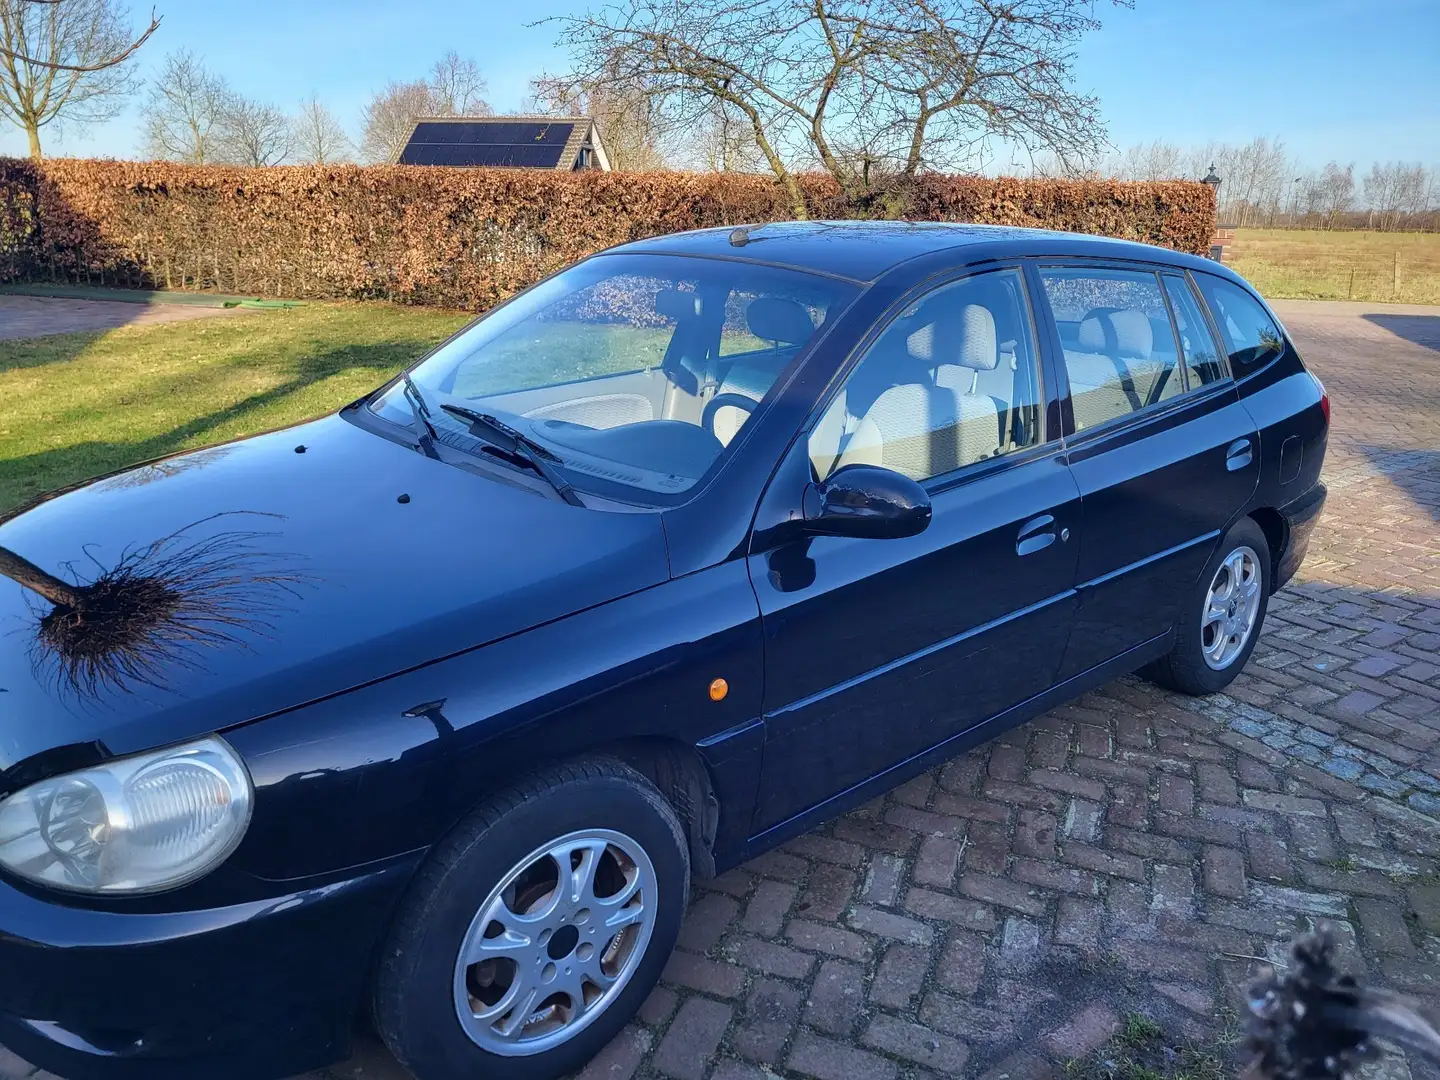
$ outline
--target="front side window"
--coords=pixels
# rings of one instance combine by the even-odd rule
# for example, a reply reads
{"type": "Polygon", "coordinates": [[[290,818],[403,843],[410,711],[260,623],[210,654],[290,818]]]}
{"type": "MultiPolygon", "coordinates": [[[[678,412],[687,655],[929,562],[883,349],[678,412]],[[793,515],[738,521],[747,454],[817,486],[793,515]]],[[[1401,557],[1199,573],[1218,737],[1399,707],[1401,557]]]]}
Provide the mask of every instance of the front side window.
{"type": "Polygon", "coordinates": [[[821,481],[840,467],[860,463],[886,467],[922,481],[1038,443],[1040,435],[1041,398],[1030,319],[1019,272],[1004,270],[972,276],[940,287],[906,306],[867,350],[809,436],[809,450],[815,478],[821,481]]]}
{"type": "Polygon", "coordinates": [[[1164,401],[1184,391],[1183,378],[1179,372],[1174,333],[1156,275],[1148,271],[1051,268],[1040,271],[1060,339],[1069,382],[1076,430],[1084,430],[1164,401]]]}
{"type": "Polygon", "coordinates": [[[1229,375],[1219,354],[1193,291],[1187,281],[1182,277],[1166,274],[1162,278],[1174,316],[1189,387],[1194,387],[1222,380],[1229,375]]]}
{"type": "MultiPolygon", "coordinates": [[[[485,453],[469,424],[443,409],[446,403],[490,415],[541,444],[573,486],[628,500],[664,504],[675,502],[712,468],[782,375],[858,291],[849,283],[793,270],[697,258],[650,255],[597,256],[562,272],[480,320],[416,366],[410,373],[426,400],[443,444],[468,453],[485,453]]],[[[381,417],[410,428],[414,418],[401,383],[384,392],[370,407],[381,417]]]]}
{"type": "Polygon", "coordinates": [[[1219,328],[1229,356],[1231,367],[1238,377],[1279,355],[1284,349],[1283,336],[1274,321],[1256,299],[1239,286],[1207,274],[1195,274],[1196,279],[1219,328]]]}

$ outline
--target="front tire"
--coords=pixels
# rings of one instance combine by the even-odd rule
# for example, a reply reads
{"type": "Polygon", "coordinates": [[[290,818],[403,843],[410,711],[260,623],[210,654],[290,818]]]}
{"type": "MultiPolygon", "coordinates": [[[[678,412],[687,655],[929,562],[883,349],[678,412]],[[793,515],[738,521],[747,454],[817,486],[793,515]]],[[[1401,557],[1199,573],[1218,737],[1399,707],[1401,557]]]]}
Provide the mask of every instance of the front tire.
{"type": "Polygon", "coordinates": [[[576,1071],[617,1034],[649,994],[673,948],[688,901],[690,869],[686,836],[673,808],[643,776],[618,760],[598,757],[547,769],[492,799],[471,814],[431,853],[402,904],[378,964],[373,1008],[377,1031],[397,1058],[420,1080],[461,1080],[476,1076],[505,1080],[552,1080],[576,1071]]]}
{"type": "Polygon", "coordinates": [[[1256,522],[1244,517],[1228,531],[1183,605],[1177,625],[1173,650],[1144,672],[1162,686],[1197,697],[1218,692],[1230,684],[1246,665],[1260,634],[1267,609],[1270,583],[1270,552],[1265,535],[1256,522]]]}

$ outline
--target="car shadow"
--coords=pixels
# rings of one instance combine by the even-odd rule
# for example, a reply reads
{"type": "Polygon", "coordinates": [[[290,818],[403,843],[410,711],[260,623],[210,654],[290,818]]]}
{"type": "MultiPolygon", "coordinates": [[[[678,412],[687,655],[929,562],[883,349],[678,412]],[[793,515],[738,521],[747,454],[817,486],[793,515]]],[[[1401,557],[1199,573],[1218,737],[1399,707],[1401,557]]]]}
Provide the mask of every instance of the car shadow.
{"type": "Polygon", "coordinates": [[[1411,342],[1433,350],[1440,351],[1440,316],[1368,313],[1362,316],[1365,320],[1411,342]]]}
{"type": "Polygon", "coordinates": [[[1440,522],[1440,450],[1424,448],[1388,448],[1361,443],[1357,447],[1363,454],[1376,474],[1386,478],[1408,496],[1411,502],[1436,522],[1440,522]]]}

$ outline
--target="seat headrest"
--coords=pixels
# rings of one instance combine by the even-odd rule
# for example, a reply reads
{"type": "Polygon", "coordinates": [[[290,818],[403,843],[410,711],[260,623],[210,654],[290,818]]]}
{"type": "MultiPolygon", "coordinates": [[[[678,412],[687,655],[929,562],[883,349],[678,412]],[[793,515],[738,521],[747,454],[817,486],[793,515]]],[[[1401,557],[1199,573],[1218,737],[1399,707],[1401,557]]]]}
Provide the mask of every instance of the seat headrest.
{"type": "Polygon", "coordinates": [[[1095,309],[1087,314],[1081,322],[1078,331],[1078,343],[1081,350],[1130,359],[1148,359],[1153,349],[1154,333],[1149,318],[1141,311],[1133,309],[1095,309]]]}
{"type": "Polygon", "coordinates": [[[750,302],[746,310],[747,327],[754,336],[763,340],[792,345],[800,345],[808,342],[815,328],[807,308],[795,301],[773,297],[759,297],[750,302]]]}
{"type": "Polygon", "coordinates": [[[701,313],[701,298],[696,292],[667,289],[657,293],[655,300],[655,307],[658,314],[679,321],[695,317],[701,313]]]}
{"type": "Polygon", "coordinates": [[[952,364],[979,371],[994,370],[998,364],[997,334],[993,314],[987,307],[975,303],[937,312],[935,320],[911,334],[907,339],[907,350],[911,357],[924,362],[929,367],[952,364]]]}

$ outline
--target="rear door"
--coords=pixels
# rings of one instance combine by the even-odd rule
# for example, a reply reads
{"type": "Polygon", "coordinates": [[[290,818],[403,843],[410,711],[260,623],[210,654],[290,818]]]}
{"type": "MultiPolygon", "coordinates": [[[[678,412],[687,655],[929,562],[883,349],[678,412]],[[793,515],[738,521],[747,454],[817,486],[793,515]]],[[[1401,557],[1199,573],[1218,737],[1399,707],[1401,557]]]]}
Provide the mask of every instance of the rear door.
{"type": "Polygon", "coordinates": [[[1066,399],[1061,410],[1071,470],[1081,494],[1083,523],[1076,578],[1078,594],[1074,628],[1057,678],[1066,679],[1169,632],[1182,602],[1222,533],[1253,492],[1260,471],[1255,424],[1244,408],[1188,281],[1156,267],[1073,262],[1033,266],[1066,399]]]}
{"type": "Polygon", "coordinates": [[[936,287],[905,304],[874,341],[777,473],[761,507],[761,520],[784,521],[811,483],[852,462],[893,468],[923,483],[932,499],[933,519],[924,533],[900,540],[789,536],[776,543],[760,531],[748,562],[764,623],[766,744],[756,834],[849,790],[1051,686],[1068,635],[1080,503],[1056,430],[1045,430],[1044,394],[1023,275],[1015,268],[977,274],[936,287]]]}

